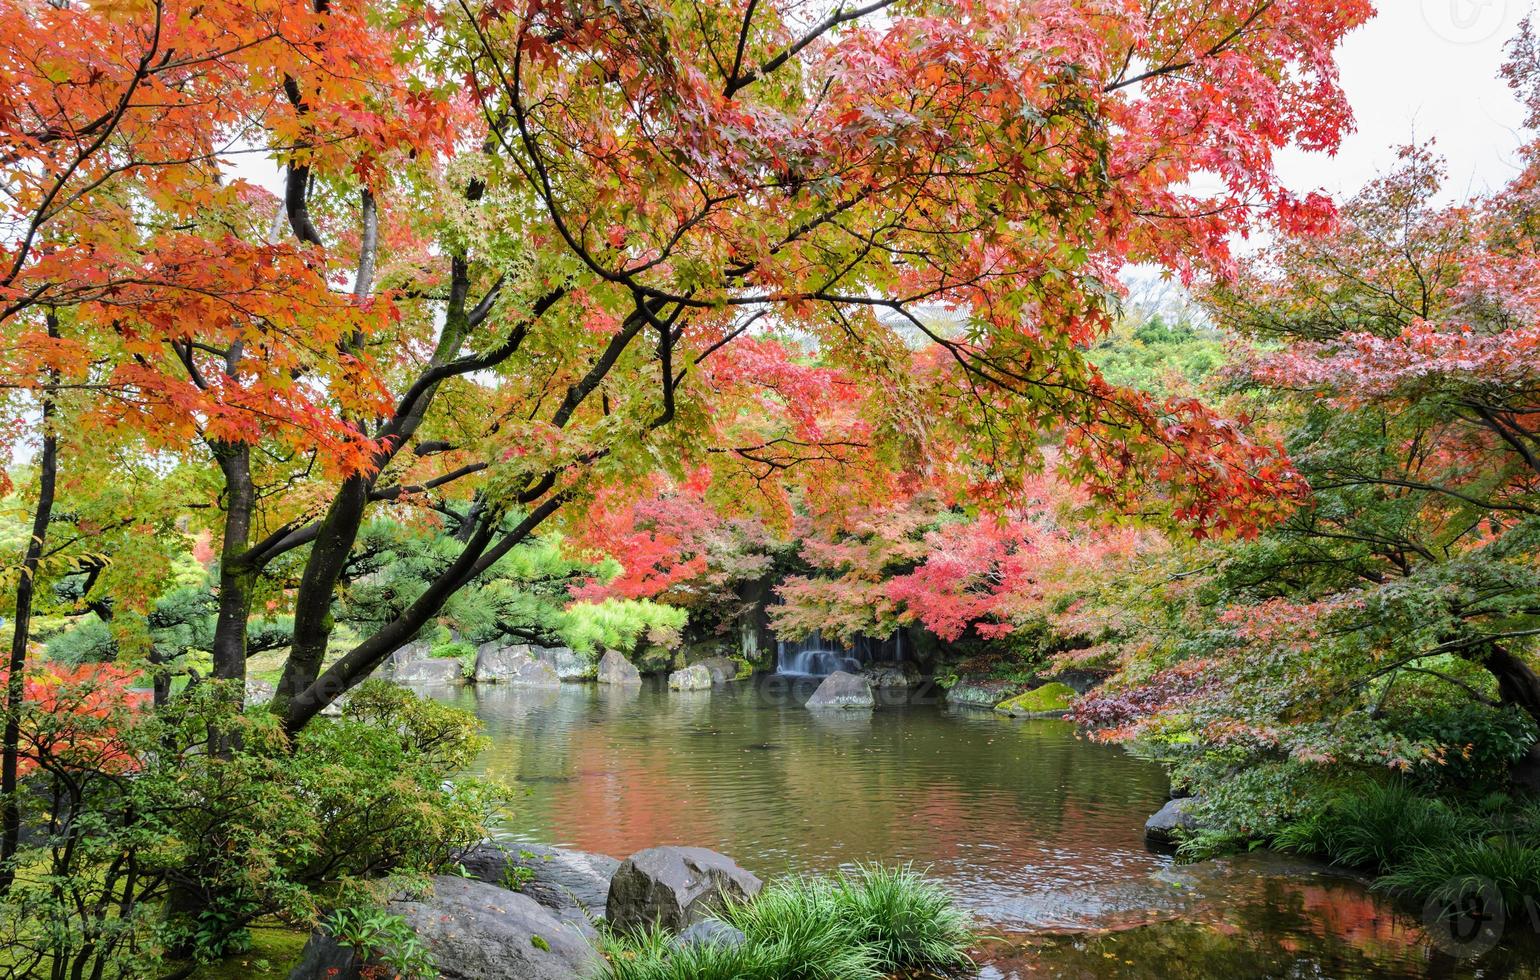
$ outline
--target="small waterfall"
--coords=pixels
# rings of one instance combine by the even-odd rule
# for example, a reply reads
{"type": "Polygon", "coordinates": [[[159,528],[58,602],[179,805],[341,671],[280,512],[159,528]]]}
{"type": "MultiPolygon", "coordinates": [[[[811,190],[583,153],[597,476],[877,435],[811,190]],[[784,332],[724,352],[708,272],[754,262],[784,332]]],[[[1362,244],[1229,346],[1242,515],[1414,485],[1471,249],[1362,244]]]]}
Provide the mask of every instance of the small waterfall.
{"type": "Polygon", "coordinates": [[[854,672],[860,668],[861,660],[852,651],[837,644],[831,644],[816,632],[799,641],[777,640],[777,674],[823,677],[841,670],[854,672]]]}

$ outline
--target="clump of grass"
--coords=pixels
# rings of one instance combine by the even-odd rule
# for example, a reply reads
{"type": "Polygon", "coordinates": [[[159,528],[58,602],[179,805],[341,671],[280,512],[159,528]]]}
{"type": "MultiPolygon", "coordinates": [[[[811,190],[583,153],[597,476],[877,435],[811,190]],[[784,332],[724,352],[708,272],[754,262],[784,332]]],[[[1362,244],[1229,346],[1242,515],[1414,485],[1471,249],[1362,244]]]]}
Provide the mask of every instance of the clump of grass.
{"type": "Polygon", "coordinates": [[[910,868],[859,867],[852,872],[831,877],[788,878],[771,884],[753,901],[728,903],[720,918],[744,934],[744,942],[735,946],[708,943],[679,947],[666,931],[605,937],[601,947],[606,959],[604,980],[876,980],[901,971],[926,971],[936,975],[956,972],[972,964],[965,952],[971,938],[966,915],[956,908],[944,891],[910,868]]]}
{"type": "Polygon", "coordinates": [[[1336,864],[1382,872],[1421,851],[1457,848],[1480,831],[1473,817],[1441,801],[1421,796],[1402,783],[1370,783],[1357,792],[1336,799],[1281,831],[1272,842],[1279,849],[1327,857],[1336,864]]]}
{"type": "Polygon", "coordinates": [[[1407,857],[1405,861],[1375,882],[1374,888],[1441,901],[1452,907],[1463,898],[1480,893],[1490,886],[1501,900],[1506,914],[1511,916],[1523,911],[1527,902],[1540,893],[1540,847],[1527,846],[1507,838],[1499,837],[1490,840],[1476,840],[1460,846],[1418,850],[1407,857]]]}
{"type": "Polygon", "coordinates": [[[960,969],[971,964],[965,952],[972,936],[968,919],[943,889],[910,867],[890,868],[859,866],[853,873],[835,878],[830,893],[836,915],[851,922],[863,941],[875,951],[878,968],[886,973],[919,969],[941,972],[960,969]]]}

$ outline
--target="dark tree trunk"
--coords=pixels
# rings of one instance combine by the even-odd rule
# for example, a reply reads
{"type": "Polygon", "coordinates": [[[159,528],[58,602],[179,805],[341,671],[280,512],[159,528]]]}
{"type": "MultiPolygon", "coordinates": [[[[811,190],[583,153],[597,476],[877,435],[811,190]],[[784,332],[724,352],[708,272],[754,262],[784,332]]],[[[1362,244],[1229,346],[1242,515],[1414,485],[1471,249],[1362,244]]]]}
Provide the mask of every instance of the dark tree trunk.
{"type": "MultiPolygon", "coordinates": [[[[14,879],[13,860],[18,850],[20,837],[19,781],[20,724],[34,591],[54,502],[57,471],[57,438],[53,427],[54,403],[51,396],[45,394],[42,401],[43,442],[39,463],[39,494],[30,538],[28,542],[17,587],[13,637],[9,657],[5,698],[3,745],[0,749],[0,896],[8,892],[14,879]]],[[[51,313],[48,317],[48,334],[58,338],[57,318],[51,313]]]]}
{"type": "Polygon", "coordinates": [[[244,681],[246,674],[246,639],[257,569],[252,566],[246,554],[249,548],[255,502],[255,495],[250,466],[250,447],[244,444],[219,443],[212,446],[226,483],[226,509],[219,579],[218,609],[212,651],[214,678],[244,681]]]}
{"type": "Polygon", "coordinates": [[[305,564],[297,594],[292,645],[276,692],[274,709],[279,711],[314,682],[319,673],[333,628],[332,602],[337,585],[346,566],[364,516],[371,480],[356,475],[344,483],[323,520],[305,564]]]}
{"type": "Polygon", "coordinates": [[[1536,724],[1540,724],[1540,675],[1521,657],[1503,647],[1494,644],[1483,663],[1498,681],[1500,702],[1504,705],[1515,706],[1526,712],[1536,724]]]}

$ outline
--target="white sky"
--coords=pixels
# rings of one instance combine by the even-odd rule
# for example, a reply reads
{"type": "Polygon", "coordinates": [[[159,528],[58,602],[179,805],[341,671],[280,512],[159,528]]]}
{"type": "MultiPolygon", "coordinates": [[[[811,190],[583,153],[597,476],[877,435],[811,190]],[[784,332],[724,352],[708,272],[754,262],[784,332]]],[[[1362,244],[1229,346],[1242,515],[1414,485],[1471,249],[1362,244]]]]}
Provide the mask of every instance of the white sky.
{"type": "Polygon", "coordinates": [[[1522,108],[1497,73],[1505,58],[1505,46],[1531,8],[1532,0],[1377,0],[1379,16],[1348,38],[1340,52],[1342,82],[1356,113],[1357,129],[1335,158],[1290,151],[1281,162],[1281,175],[1295,191],[1322,189],[1337,197],[1349,195],[1377,173],[1393,165],[1397,147],[1434,138],[1437,150],[1449,161],[1449,194],[1458,198],[1501,187],[1516,171],[1514,151],[1521,141],[1522,108]]]}

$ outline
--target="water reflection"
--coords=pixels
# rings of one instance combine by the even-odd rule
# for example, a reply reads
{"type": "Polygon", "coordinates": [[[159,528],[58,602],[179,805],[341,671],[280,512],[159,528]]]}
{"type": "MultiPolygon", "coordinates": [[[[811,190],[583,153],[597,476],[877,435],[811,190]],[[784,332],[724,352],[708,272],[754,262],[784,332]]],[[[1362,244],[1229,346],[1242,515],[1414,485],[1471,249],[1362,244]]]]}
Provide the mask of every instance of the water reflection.
{"type": "MultiPolygon", "coordinates": [[[[1168,793],[1163,771],[1111,747],[1081,741],[1063,721],[1018,721],[928,703],[857,712],[809,712],[799,704],[810,690],[777,682],[696,692],[572,685],[546,689],[485,687],[438,694],[477,711],[493,743],[478,765],[520,791],[504,828],[511,836],[622,856],[659,843],[689,843],[721,850],[761,876],[827,870],[864,861],[912,862],[942,881],[1001,939],[986,946],[987,977],[1064,976],[1417,976],[1442,964],[1454,971],[1462,964],[1433,955],[1415,920],[1398,913],[1353,881],[1261,857],[1184,866],[1144,848],[1141,825],[1168,793]]],[[[1481,960],[1497,970],[1505,952],[1481,960]]]]}

